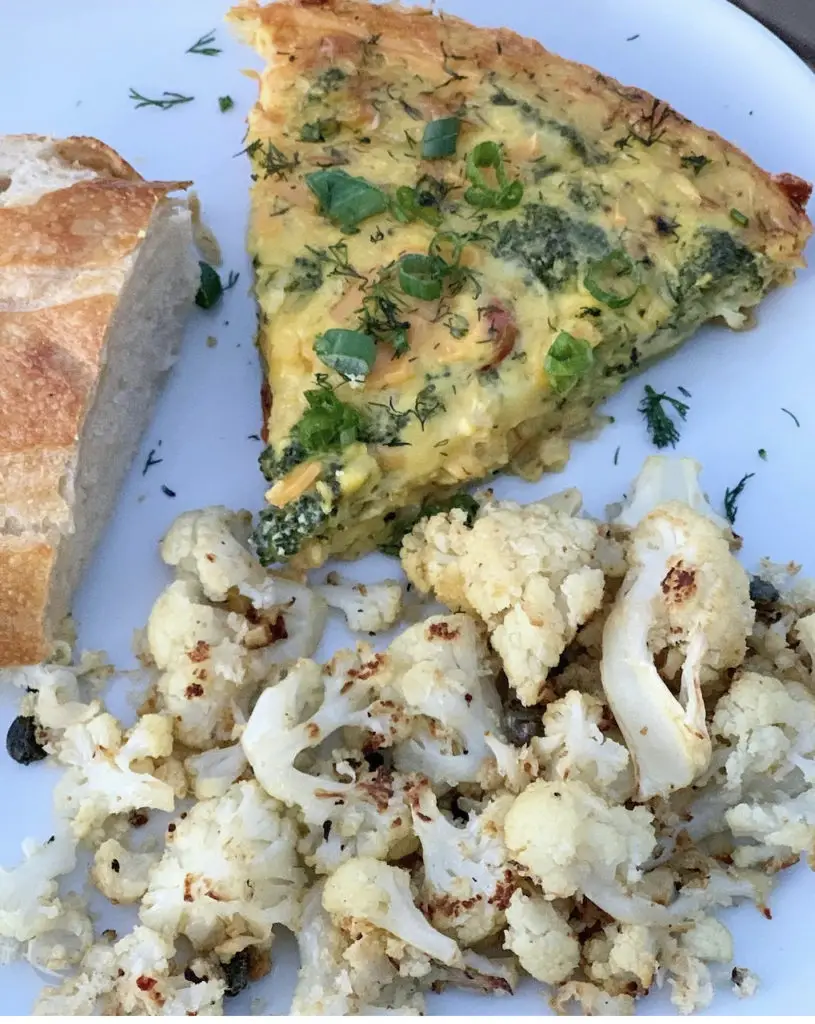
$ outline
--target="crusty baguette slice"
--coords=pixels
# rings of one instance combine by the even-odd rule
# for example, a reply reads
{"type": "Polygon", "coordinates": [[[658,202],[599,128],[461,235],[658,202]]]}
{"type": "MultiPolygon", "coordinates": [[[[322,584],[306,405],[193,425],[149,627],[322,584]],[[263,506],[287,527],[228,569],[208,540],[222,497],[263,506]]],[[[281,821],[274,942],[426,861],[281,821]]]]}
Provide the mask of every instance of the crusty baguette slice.
{"type": "Polygon", "coordinates": [[[169,196],[187,183],[146,181],[107,145],[90,138],[51,139],[35,136],[0,137],[0,665],[33,663],[48,656],[55,628],[68,612],[72,595],[111,509],[123,477],[135,453],[154,398],[178,351],[184,319],[194,296],[198,277],[187,202],[169,196]]]}

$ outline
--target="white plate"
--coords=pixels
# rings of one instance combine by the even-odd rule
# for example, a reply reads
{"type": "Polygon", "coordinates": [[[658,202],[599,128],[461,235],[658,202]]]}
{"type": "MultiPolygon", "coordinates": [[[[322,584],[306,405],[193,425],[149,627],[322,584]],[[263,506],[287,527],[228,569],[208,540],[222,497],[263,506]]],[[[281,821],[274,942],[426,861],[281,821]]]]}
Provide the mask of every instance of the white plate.
{"type": "MultiPolygon", "coordinates": [[[[140,0],[136,2],[40,0],[35,4],[3,2],[0,17],[0,132],[95,135],[114,146],[148,178],[194,178],[208,220],[222,243],[226,268],[241,271],[240,282],[217,311],[192,317],[183,353],[119,499],[119,505],[76,603],[82,646],[106,649],[118,667],[131,666],[130,640],[167,578],[155,543],[178,512],[212,503],[257,508],[264,490],[256,468],[259,378],[253,347],[254,309],[247,292],[250,274],[243,246],[248,180],[246,160],[231,156],[241,148],[243,113],[254,99],[255,83],[239,74],[254,58],[218,28],[219,57],[185,55],[185,49],[223,17],[224,0],[140,0]],[[196,96],[194,102],[169,111],[134,109],[127,92],[131,85],[149,96],[171,89],[196,96]],[[142,476],[143,459],[154,446],[164,461],[142,476]],[[225,115],[218,111],[217,96],[232,95],[236,107],[225,115]],[[178,492],[174,500],[161,493],[162,483],[178,492]],[[216,349],[205,345],[208,334],[218,337],[216,349]]],[[[815,181],[815,77],[783,44],[724,0],[505,0],[449,0],[439,6],[487,26],[500,20],[561,53],[653,92],[696,121],[725,135],[771,171],[789,171],[815,181]]],[[[688,388],[693,396],[679,451],[704,462],[706,485],[715,501],[746,472],[755,472],[740,503],[738,528],[745,536],[744,557],[749,565],[765,554],[815,567],[814,506],[811,313],[815,303],[815,276],[806,271],[793,289],[776,293],[764,304],[760,327],[745,335],[707,328],[680,353],[651,371],[645,379],[660,389],[688,388]],[[798,429],[781,407],[799,415],[798,429]],[[762,446],[770,455],[766,464],[756,454],[762,446]]],[[[786,872],[774,898],[772,923],[748,906],[727,916],[736,938],[736,961],[761,973],[759,996],[742,1004],[726,993],[717,997],[713,1013],[803,1013],[813,1011],[810,947],[815,882],[805,868],[786,872]]],[[[501,479],[499,492],[527,499],[573,484],[582,488],[591,512],[620,497],[649,450],[637,408],[642,379],[631,382],[607,407],[617,420],[598,440],[577,446],[567,472],[532,487],[501,479]]],[[[50,792],[56,774],[47,766],[17,767],[2,755],[0,769],[5,825],[0,836],[0,864],[16,864],[22,837],[50,835],[50,792]]],[[[432,1013],[545,1013],[545,1002],[532,985],[511,1003],[453,993],[431,1000],[432,1013]]],[[[0,1013],[27,1013],[40,983],[31,969],[16,964],[0,971],[0,1013]]],[[[286,1012],[295,962],[288,947],[272,977],[250,994],[264,997],[267,1012],[286,1012]]],[[[12,716],[17,695],[0,694],[2,733],[12,716]]],[[[385,560],[372,559],[359,566],[360,578],[377,576],[385,560]]],[[[665,993],[645,1001],[643,1012],[666,1012],[665,993]]],[[[230,1012],[249,1012],[249,996],[233,1001],[230,1012]]],[[[329,641],[344,639],[338,626],[329,641]]]]}

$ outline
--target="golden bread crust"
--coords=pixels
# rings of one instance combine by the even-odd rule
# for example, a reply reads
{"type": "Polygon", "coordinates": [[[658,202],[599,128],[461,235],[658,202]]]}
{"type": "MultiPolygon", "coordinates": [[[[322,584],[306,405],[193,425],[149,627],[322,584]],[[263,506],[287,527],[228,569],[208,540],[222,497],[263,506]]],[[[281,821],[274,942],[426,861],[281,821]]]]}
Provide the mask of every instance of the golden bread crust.
{"type": "MultiPolygon", "coordinates": [[[[94,172],[97,176],[38,196],[33,201],[0,206],[0,410],[0,665],[42,660],[48,649],[46,626],[51,577],[61,536],[72,531],[71,479],[81,430],[104,368],[106,337],[134,255],[141,244],[158,204],[184,182],[144,182],[132,167],[104,143],[88,138],[75,137],[52,142],[47,159],[94,172]]],[[[45,143],[51,141],[30,135],[22,138],[45,143]]]]}

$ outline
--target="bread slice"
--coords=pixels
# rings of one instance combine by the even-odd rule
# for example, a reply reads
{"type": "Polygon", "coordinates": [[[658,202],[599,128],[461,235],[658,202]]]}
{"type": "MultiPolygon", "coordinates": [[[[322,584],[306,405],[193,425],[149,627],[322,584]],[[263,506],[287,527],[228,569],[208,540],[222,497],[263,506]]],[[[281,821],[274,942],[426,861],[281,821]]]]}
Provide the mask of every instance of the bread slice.
{"type": "Polygon", "coordinates": [[[55,628],[69,611],[71,597],[115,500],[121,481],[136,451],[155,396],[178,351],[184,320],[197,287],[198,269],[193,253],[190,217],[185,200],[169,197],[188,183],[146,181],[112,149],[95,139],[77,137],[59,140],[30,135],[0,137],[0,613],[0,666],[34,663],[48,656],[55,628]]]}

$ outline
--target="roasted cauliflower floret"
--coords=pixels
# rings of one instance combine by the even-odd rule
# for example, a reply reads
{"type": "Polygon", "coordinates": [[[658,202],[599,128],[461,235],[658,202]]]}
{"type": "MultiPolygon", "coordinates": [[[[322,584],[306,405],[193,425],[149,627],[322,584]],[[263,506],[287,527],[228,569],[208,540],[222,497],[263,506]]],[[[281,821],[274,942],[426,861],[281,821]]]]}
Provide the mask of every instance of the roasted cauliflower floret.
{"type": "Polygon", "coordinates": [[[667,456],[648,456],[631,487],[628,497],[611,520],[612,524],[619,527],[635,528],[645,517],[659,507],[669,503],[680,503],[710,520],[726,535],[731,535],[730,523],[714,511],[702,489],[700,479],[702,467],[697,461],[689,458],[674,458],[667,456]]]}
{"type": "Polygon", "coordinates": [[[647,900],[631,895],[629,888],[641,878],[641,867],[653,850],[655,838],[651,814],[639,806],[631,810],[609,804],[581,782],[537,780],[515,799],[504,820],[505,842],[514,859],[526,869],[548,898],[569,897],[580,891],[607,912],[621,919],[647,911],[647,900]]]}
{"type": "Polygon", "coordinates": [[[768,778],[777,783],[785,781],[801,784],[815,768],[815,697],[803,684],[792,682],[785,683],[775,678],[748,672],[740,675],[733,683],[730,689],[717,703],[712,722],[712,734],[718,739],[726,740],[729,745],[725,763],[726,787],[732,791],[749,793],[757,784],[762,787],[768,778]]]}
{"type": "Polygon", "coordinates": [[[599,538],[598,524],[541,501],[522,507],[513,502],[486,503],[468,529],[464,512],[458,509],[422,520],[403,541],[401,556],[406,575],[422,592],[431,592],[452,610],[467,611],[480,617],[489,627],[492,645],[501,656],[508,680],[526,706],[539,702],[543,684],[577,630],[602,605],[605,577],[594,561],[599,538]]]}
{"type": "Polygon", "coordinates": [[[173,811],[175,796],[173,787],[155,776],[156,764],[172,754],[172,721],[157,714],[145,714],[125,735],[115,719],[109,713],[101,713],[87,722],[69,726],[55,745],[56,757],[67,769],[55,788],[55,805],[58,815],[69,819],[74,836],[78,839],[91,841],[101,838],[103,827],[110,816],[144,808],[173,811]]]}
{"type": "Polygon", "coordinates": [[[400,770],[424,773],[438,784],[456,785],[463,782],[479,782],[494,763],[487,739],[490,734],[501,736],[500,702],[494,683],[496,667],[489,654],[481,629],[472,617],[460,614],[432,617],[405,630],[389,646],[384,664],[380,694],[385,699],[390,697],[398,702],[410,718],[407,730],[395,739],[394,762],[400,770]]]}
{"type": "Polygon", "coordinates": [[[392,942],[388,933],[377,929],[356,931],[354,938],[341,928],[323,907],[323,882],[311,888],[304,901],[302,921],[296,933],[301,963],[291,1011],[292,1015],[342,1016],[389,1013],[415,1014],[423,1011],[423,1001],[414,978],[400,975],[397,944],[392,942]]]}
{"type": "Polygon", "coordinates": [[[34,1014],[63,1016],[114,1015],[164,1015],[173,1016],[222,1015],[225,985],[217,963],[196,960],[190,964],[191,972],[181,971],[171,963],[176,952],[173,944],[148,928],[139,926],[113,945],[101,942],[89,948],[76,976],[69,978],[59,986],[44,989],[34,1009],[34,1014]],[[189,973],[198,980],[190,980],[189,973]]]}
{"type": "Polygon", "coordinates": [[[605,709],[603,703],[596,697],[571,690],[561,699],[548,704],[543,715],[544,736],[533,738],[531,746],[541,765],[546,767],[549,778],[582,781],[600,794],[611,796],[614,802],[622,802],[631,795],[631,781],[629,769],[629,755],[626,747],[609,737],[602,731],[605,709]]]}
{"type": "Polygon", "coordinates": [[[139,901],[147,890],[149,874],[158,862],[160,855],[158,851],[142,852],[131,851],[116,839],[108,839],[97,848],[91,872],[91,879],[98,890],[114,904],[131,904],[139,901]]]}
{"type": "Polygon", "coordinates": [[[438,929],[454,936],[465,946],[471,946],[499,931],[505,922],[504,910],[517,883],[503,841],[503,820],[513,798],[506,794],[495,798],[479,814],[471,813],[465,825],[457,827],[441,813],[429,783],[415,785],[410,793],[413,828],[421,843],[423,862],[423,881],[420,890],[420,900],[431,923],[438,929]]]}
{"type": "Polygon", "coordinates": [[[224,960],[251,943],[269,944],[273,925],[280,923],[295,928],[306,878],[296,854],[297,829],[280,804],[266,794],[255,780],[233,784],[224,796],[196,803],[186,816],[168,828],[166,850],[159,864],[151,871],[140,914],[142,922],[172,942],[179,934],[187,937],[198,952],[216,951],[224,960]]]}
{"type": "Polygon", "coordinates": [[[708,768],[712,745],[706,725],[703,686],[707,679],[742,662],[754,617],[747,574],[733,557],[722,531],[708,518],[681,504],[664,505],[647,515],[631,534],[629,556],[630,567],[604,628],[601,670],[605,695],[625,739],[634,764],[640,801],[688,786],[708,768]],[[681,665],[679,698],[673,696],[656,667],[655,656],[666,654],[668,673],[675,655],[681,665]]]}
{"type": "Polygon", "coordinates": [[[164,561],[178,569],[183,576],[198,583],[207,599],[213,602],[227,602],[231,609],[254,619],[254,629],[246,630],[245,644],[256,648],[264,647],[264,661],[268,664],[280,664],[311,655],[317,647],[326,619],[325,602],[315,591],[298,582],[269,572],[263,568],[248,547],[251,519],[250,513],[233,513],[219,505],[201,510],[183,513],[175,522],[163,540],[161,550],[164,561]]]}
{"type": "Polygon", "coordinates": [[[341,729],[355,729],[374,737],[373,747],[392,743],[394,733],[405,726],[405,716],[394,716],[395,703],[382,708],[375,698],[374,681],[382,669],[385,656],[368,653],[367,661],[353,652],[341,651],[323,668],[308,660],[299,661],[278,684],[262,691],[241,739],[246,756],[264,790],[290,807],[298,808],[306,825],[322,830],[324,841],[312,856],[319,871],[332,870],[341,858],[360,853],[383,857],[410,834],[410,816],[404,793],[404,783],[385,771],[363,773],[349,781],[336,772],[312,774],[294,763],[312,753],[341,729]]]}
{"type": "Polygon", "coordinates": [[[323,893],[323,907],[339,923],[350,920],[359,920],[387,932],[429,957],[447,965],[461,965],[462,953],[456,941],[433,928],[415,904],[409,874],[406,870],[369,857],[357,857],[349,860],[341,866],[327,879],[323,893]]]}
{"type": "Polygon", "coordinates": [[[505,914],[508,926],[504,938],[504,947],[515,954],[524,970],[537,980],[552,985],[563,983],[576,969],[580,962],[580,946],[570,926],[549,901],[537,895],[528,895],[516,889],[511,898],[505,914]]]}
{"type": "Polygon", "coordinates": [[[60,896],[58,879],[72,871],[76,865],[76,841],[70,833],[63,831],[42,844],[27,839],[23,844],[24,859],[17,867],[7,870],[0,868],[0,946],[4,963],[23,956],[35,966],[47,971],[61,970],[79,961],[93,938],[93,927],[83,902],[75,895],[60,896]]]}
{"type": "Polygon", "coordinates": [[[325,584],[317,586],[313,589],[321,595],[329,607],[342,612],[351,631],[372,634],[387,630],[399,620],[402,610],[402,587],[398,580],[388,579],[373,583],[361,583],[344,580],[335,573],[330,573],[325,584]]]}

